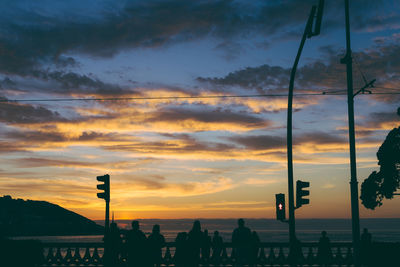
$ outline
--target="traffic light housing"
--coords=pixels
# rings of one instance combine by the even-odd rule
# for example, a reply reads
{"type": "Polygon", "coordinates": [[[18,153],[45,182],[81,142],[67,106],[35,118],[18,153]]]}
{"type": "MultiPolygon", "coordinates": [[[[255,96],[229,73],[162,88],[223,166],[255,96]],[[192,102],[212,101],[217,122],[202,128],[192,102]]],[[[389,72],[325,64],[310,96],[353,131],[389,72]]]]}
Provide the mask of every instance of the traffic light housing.
{"type": "Polygon", "coordinates": [[[110,201],[110,176],[107,174],[102,176],[97,176],[97,180],[100,182],[104,182],[102,184],[98,184],[96,189],[103,190],[103,192],[97,193],[97,197],[100,198],[104,199],[106,201],[110,201]]]}
{"type": "Polygon", "coordinates": [[[313,31],[313,36],[319,35],[320,34],[320,30],[321,26],[323,12],[324,6],[324,0],[319,0],[319,4],[318,5],[316,18],[314,32],[313,31]]]}
{"type": "Polygon", "coordinates": [[[302,205],[309,204],[309,200],[308,198],[304,198],[305,196],[309,196],[310,193],[309,190],[305,190],[303,189],[309,187],[310,184],[311,183],[298,180],[296,183],[296,208],[300,208],[302,205]]]}
{"type": "Polygon", "coordinates": [[[286,218],[285,213],[285,195],[283,194],[276,194],[276,216],[277,220],[284,221],[285,221],[286,218]]]}
{"type": "Polygon", "coordinates": [[[311,38],[311,37],[319,35],[320,33],[322,18],[324,6],[324,0],[319,0],[318,7],[314,6],[312,6],[311,13],[310,15],[308,25],[307,23],[308,29],[307,38],[311,38]],[[316,12],[316,16],[315,14],[316,12]]]}

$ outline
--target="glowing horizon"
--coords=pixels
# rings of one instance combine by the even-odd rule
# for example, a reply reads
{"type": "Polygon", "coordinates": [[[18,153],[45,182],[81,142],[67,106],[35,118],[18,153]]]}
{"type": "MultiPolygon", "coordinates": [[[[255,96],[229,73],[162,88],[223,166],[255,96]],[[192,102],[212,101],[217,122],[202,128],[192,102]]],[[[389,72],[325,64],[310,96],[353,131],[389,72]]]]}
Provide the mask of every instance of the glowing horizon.
{"type": "MultiPolygon", "coordinates": [[[[10,195],[15,198],[49,201],[94,220],[104,217],[104,201],[97,198],[96,176],[107,174],[111,175],[111,209],[118,218],[275,218],[275,194],[284,193],[287,200],[286,139],[286,97],[202,98],[206,96],[243,95],[281,95],[287,93],[290,71],[310,8],[314,1],[287,1],[283,3],[256,1],[250,5],[244,1],[156,1],[116,3],[105,0],[84,2],[72,0],[67,3],[36,1],[32,3],[17,1],[2,8],[3,33],[0,38],[0,98],[4,100],[22,99],[26,102],[0,102],[0,195],[10,195]],[[124,98],[179,97],[174,99],[152,99],[105,101],[28,101],[34,99],[92,98],[124,98]],[[200,98],[178,98],[196,95],[200,98]]],[[[346,96],[341,94],[346,87],[345,65],[340,64],[345,42],[343,5],[327,0],[320,36],[307,41],[296,76],[295,93],[313,93],[322,94],[296,96],[294,100],[294,180],[310,181],[310,204],[296,211],[296,218],[350,218],[349,155],[346,96]],[[321,93],[339,91],[338,95],[321,93]]],[[[354,87],[356,91],[365,84],[364,79],[377,79],[371,94],[359,94],[355,98],[358,185],[373,171],[378,169],[376,153],[390,129],[400,126],[400,118],[396,113],[400,100],[400,58],[399,5],[392,0],[381,4],[356,0],[351,5],[352,19],[352,44],[354,56],[354,87]]],[[[367,210],[360,204],[360,218],[400,218],[400,197],[395,197],[373,211],[367,210]]]]}

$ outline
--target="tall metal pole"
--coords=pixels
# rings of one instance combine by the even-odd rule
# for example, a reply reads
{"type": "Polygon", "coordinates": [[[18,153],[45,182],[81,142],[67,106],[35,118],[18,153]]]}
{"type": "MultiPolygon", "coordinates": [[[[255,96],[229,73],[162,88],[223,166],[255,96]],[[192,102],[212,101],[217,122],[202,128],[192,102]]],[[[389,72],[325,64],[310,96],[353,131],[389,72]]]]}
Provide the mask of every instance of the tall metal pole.
{"type": "Polygon", "coordinates": [[[349,1],[345,0],[345,9],[346,31],[346,54],[342,61],[342,62],[346,64],[347,78],[347,88],[348,110],[349,139],[350,151],[350,160],[351,178],[350,182],[351,200],[352,224],[353,246],[354,260],[355,266],[360,266],[360,231],[359,214],[358,191],[357,173],[356,164],[355,132],[354,113],[354,95],[353,88],[352,65],[352,57],[350,37],[349,5],[349,1]]]}
{"type": "Polygon", "coordinates": [[[297,54],[291,71],[289,87],[288,100],[287,126],[287,150],[288,172],[288,191],[289,213],[289,240],[291,248],[296,242],[295,225],[295,211],[294,200],[293,177],[293,162],[292,139],[292,120],[293,92],[295,76],[298,64],[307,36],[310,34],[313,20],[316,8],[317,7],[313,6],[305,28],[297,54]]]}
{"type": "Polygon", "coordinates": [[[106,204],[105,219],[105,236],[108,236],[109,232],[109,213],[110,207],[109,209],[110,200],[106,200],[106,204]]]}

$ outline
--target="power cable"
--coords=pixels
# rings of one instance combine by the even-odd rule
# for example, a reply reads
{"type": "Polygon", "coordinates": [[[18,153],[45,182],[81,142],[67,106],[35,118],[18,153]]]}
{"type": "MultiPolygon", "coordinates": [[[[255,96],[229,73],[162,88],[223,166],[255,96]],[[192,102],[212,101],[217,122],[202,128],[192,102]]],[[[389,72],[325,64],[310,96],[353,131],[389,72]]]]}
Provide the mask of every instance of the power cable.
{"type": "MultiPolygon", "coordinates": [[[[0,102],[60,102],[83,101],[118,101],[141,100],[166,100],[189,99],[212,99],[235,98],[246,98],[269,97],[287,97],[287,94],[258,94],[256,95],[221,95],[199,96],[176,96],[154,97],[128,97],[106,98],[67,98],[45,99],[0,99],[0,102]]],[[[320,93],[303,93],[293,94],[297,97],[308,96],[326,96],[331,95],[335,96],[346,95],[348,94],[341,92],[345,90],[338,90],[334,91],[328,91],[320,93]]],[[[367,95],[400,95],[400,88],[398,92],[373,92],[367,95]]],[[[391,89],[395,90],[395,88],[384,88],[387,89],[391,89]]]]}

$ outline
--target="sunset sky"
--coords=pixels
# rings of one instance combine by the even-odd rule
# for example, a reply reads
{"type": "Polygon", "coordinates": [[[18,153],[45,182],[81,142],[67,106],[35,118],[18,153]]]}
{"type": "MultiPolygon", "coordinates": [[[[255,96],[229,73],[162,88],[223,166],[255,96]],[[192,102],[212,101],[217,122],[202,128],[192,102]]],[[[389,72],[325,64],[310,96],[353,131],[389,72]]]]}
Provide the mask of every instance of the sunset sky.
{"type": "MultiPolygon", "coordinates": [[[[212,96],[231,95],[287,94],[290,72],[310,9],[318,0],[252,1],[216,0],[212,1],[162,0],[157,1],[73,0],[65,1],[43,0],[19,0],[0,2],[0,100],[0,195],[53,202],[93,219],[103,219],[104,201],[97,198],[96,176],[108,173],[111,177],[111,207],[117,219],[148,218],[275,218],[275,193],[287,193],[286,146],[287,97],[155,99],[104,101],[32,101],[48,99],[212,96]],[[9,103],[3,100],[25,100],[9,103]]],[[[325,11],[320,35],[307,40],[296,77],[295,93],[339,92],[339,95],[295,96],[294,101],[294,178],[310,182],[310,204],[296,211],[296,218],[350,218],[350,181],[347,120],[346,79],[345,66],[339,63],[345,52],[344,1],[326,0],[325,11]]],[[[395,113],[400,104],[400,95],[379,93],[400,93],[400,2],[393,0],[352,0],[350,6],[355,91],[364,85],[362,74],[368,80],[377,79],[371,94],[358,95],[355,99],[358,180],[360,184],[374,170],[378,170],[376,152],[390,130],[400,126],[400,117],[395,113]]],[[[361,218],[386,217],[400,217],[400,196],[391,200],[384,200],[383,206],[371,212],[360,205],[361,218]]]]}

